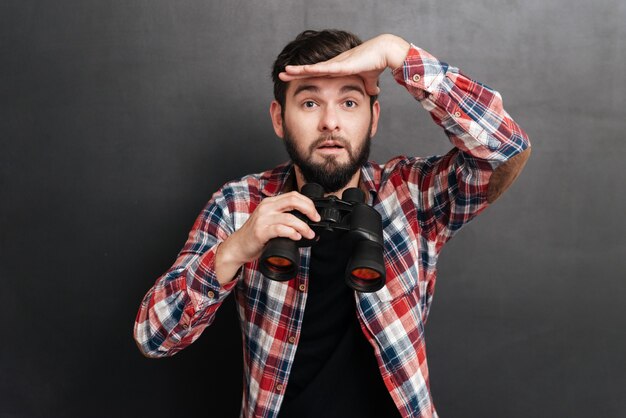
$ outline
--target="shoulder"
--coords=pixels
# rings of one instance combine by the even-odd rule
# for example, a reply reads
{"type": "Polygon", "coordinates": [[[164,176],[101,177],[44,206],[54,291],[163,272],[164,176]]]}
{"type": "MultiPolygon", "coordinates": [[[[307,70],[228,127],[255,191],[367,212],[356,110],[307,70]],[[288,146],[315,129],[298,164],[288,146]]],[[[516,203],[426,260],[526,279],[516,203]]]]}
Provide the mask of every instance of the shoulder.
{"type": "Polygon", "coordinates": [[[276,194],[281,190],[291,171],[292,164],[288,162],[262,172],[249,174],[243,176],[225,183],[213,196],[211,200],[221,199],[230,206],[240,203],[260,200],[266,196],[276,194]]]}

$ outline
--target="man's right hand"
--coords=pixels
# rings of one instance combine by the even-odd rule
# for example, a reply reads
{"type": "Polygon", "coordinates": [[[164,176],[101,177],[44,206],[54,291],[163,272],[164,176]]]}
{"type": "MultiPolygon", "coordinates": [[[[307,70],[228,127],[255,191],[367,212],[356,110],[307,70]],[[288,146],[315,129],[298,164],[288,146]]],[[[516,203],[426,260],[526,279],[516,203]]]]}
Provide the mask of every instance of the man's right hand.
{"type": "Polygon", "coordinates": [[[313,221],[317,222],[321,219],[311,199],[295,191],[273,197],[263,199],[259,205],[240,229],[236,231],[218,247],[215,263],[215,272],[218,280],[222,285],[232,280],[241,266],[260,257],[265,246],[270,239],[278,237],[283,237],[298,241],[303,237],[310,239],[314,238],[315,233],[306,223],[289,212],[296,209],[313,221]]]}

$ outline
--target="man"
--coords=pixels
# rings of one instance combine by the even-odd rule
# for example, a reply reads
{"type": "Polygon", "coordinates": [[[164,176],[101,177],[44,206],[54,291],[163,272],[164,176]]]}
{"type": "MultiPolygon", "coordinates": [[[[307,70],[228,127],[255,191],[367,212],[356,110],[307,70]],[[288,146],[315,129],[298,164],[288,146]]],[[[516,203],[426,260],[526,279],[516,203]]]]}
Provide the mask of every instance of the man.
{"type": "Polygon", "coordinates": [[[244,387],[242,416],[267,417],[437,417],[430,393],[424,331],[435,284],[437,255],[453,234],[498,197],[514,180],[527,160],[531,148],[526,135],[503,109],[500,95],[395,35],[381,35],[362,44],[354,35],[341,31],[305,31],[286,47],[275,62],[273,73],[275,99],[269,108],[275,133],[283,139],[292,161],[268,171],[228,183],[215,193],[196,221],[176,262],[152,287],[143,300],[135,325],[135,338],[142,352],[149,357],[171,356],[193,342],[212,321],[225,296],[234,291],[243,332],[244,358],[244,387]],[[322,239],[311,248],[302,248],[298,277],[288,282],[271,281],[259,273],[258,259],[267,241],[278,236],[298,240],[316,235],[307,224],[288,212],[297,210],[315,222],[320,219],[312,201],[297,192],[307,181],[321,184],[328,194],[340,195],[348,187],[361,187],[371,205],[382,215],[387,285],[373,293],[355,292],[345,285],[343,277],[348,255],[338,240],[322,239]],[[370,141],[379,127],[378,76],[389,67],[397,81],[417,99],[443,129],[455,147],[443,157],[397,157],[381,166],[368,161],[370,141]]]}

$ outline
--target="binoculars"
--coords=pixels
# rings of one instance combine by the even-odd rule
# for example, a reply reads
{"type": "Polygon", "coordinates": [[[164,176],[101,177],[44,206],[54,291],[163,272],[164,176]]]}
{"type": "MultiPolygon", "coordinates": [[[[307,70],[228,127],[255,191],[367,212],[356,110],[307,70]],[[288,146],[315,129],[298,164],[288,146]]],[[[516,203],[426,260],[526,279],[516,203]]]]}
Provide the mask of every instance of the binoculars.
{"type": "Polygon", "coordinates": [[[329,234],[345,243],[346,251],[351,251],[351,256],[346,267],[345,280],[348,286],[357,291],[364,292],[375,292],[385,285],[385,269],[383,255],[382,217],[376,210],[365,204],[365,194],[358,188],[345,189],[341,199],[334,196],[324,197],[324,188],[316,183],[308,183],[302,187],[301,193],[311,199],[321,217],[320,222],[313,222],[306,216],[295,210],[290,212],[309,225],[316,235],[314,239],[303,239],[296,241],[280,237],[271,239],[267,244],[261,256],[259,265],[261,273],[270,279],[278,281],[288,281],[296,276],[299,265],[300,257],[298,248],[312,246],[322,233],[329,234]]]}

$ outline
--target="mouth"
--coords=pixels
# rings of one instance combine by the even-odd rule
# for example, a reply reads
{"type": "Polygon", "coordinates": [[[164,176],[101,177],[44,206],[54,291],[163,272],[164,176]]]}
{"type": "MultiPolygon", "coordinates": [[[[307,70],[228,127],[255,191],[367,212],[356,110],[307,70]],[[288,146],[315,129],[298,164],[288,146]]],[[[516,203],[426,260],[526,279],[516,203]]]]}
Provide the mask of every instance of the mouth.
{"type": "Polygon", "coordinates": [[[330,140],[332,141],[326,141],[321,144],[317,147],[317,149],[322,150],[330,150],[328,151],[335,150],[340,150],[344,148],[338,141],[334,141],[330,140]]]}

